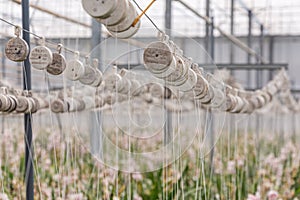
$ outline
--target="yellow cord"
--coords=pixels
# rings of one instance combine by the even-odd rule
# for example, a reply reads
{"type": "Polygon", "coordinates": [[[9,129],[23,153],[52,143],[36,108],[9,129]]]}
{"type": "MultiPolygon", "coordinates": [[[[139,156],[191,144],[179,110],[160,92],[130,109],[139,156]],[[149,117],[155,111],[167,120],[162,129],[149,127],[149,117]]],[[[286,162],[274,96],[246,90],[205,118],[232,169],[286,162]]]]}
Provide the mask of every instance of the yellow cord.
{"type": "Polygon", "coordinates": [[[132,25],[133,27],[137,24],[140,19],[152,5],[156,0],[152,0],[152,1],[140,15],[133,21],[132,25]]]}

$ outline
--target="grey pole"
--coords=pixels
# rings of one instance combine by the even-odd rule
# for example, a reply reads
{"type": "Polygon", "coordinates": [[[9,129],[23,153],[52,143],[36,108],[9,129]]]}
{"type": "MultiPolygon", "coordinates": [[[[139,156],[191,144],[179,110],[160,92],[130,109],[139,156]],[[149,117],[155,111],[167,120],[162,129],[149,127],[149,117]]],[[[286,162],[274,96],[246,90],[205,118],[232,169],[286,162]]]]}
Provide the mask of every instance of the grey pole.
{"type": "MultiPolygon", "coordinates": [[[[257,153],[258,159],[260,156],[260,144],[259,140],[261,128],[261,126],[263,118],[257,112],[256,119],[256,135],[258,143],[256,144],[257,146],[257,153]]],[[[263,46],[264,38],[264,29],[263,25],[260,25],[260,30],[261,32],[259,41],[260,49],[260,56],[263,57],[263,52],[264,44],[263,46]]],[[[256,87],[257,89],[261,88],[262,84],[262,69],[257,69],[256,72],[256,87]]],[[[258,63],[262,63],[262,61],[257,59],[258,63]]]]}
{"type": "Polygon", "coordinates": [[[170,36],[171,37],[172,19],[172,0],[166,0],[165,16],[165,28],[166,34],[170,36]]]}
{"type": "MultiPolygon", "coordinates": [[[[248,30],[247,45],[250,49],[252,45],[252,43],[251,45],[252,41],[252,11],[250,10],[248,10],[248,30]]],[[[247,75],[247,86],[250,87],[251,79],[250,70],[248,70],[247,75]]],[[[247,61],[249,65],[251,62],[251,55],[248,53],[247,61]]]]}
{"type": "MultiPolygon", "coordinates": [[[[102,158],[103,148],[102,139],[103,141],[102,126],[102,120],[101,111],[92,111],[88,114],[90,114],[91,121],[90,119],[91,126],[90,124],[90,134],[91,152],[99,156],[99,158],[102,158]]],[[[102,27],[100,23],[99,23],[94,19],[92,19],[92,30],[91,45],[91,49],[94,51],[93,56],[99,60],[99,64],[98,68],[102,71],[101,58],[101,51],[99,48],[95,48],[101,43],[102,39],[102,27]]]]}
{"type": "MultiPolygon", "coordinates": [[[[32,135],[32,131],[31,114],[25,114],[24,117],[25,139],[25,173],[26,195],[26,200],[33,200],[34,198],[34,183],[33,162],[33,156],[32,135]]],[[[29,21],[29,0],[22,0],[22,18],[23,34],[23,38],[27,43],[30,47],[30,36],[28,32],[24,31],[25,30],[30,30],[29,21]]],[[[31,90],[31,68],[30,63],[28,59],[27,58],[24,62],[23,81],[23,89],[26,90],[31,90]]]]}
{"type": "MultiPolygon", "coordinates": [[[[209,51],[209,33],[210,35],[209,31],[210,25],[206,20],[205,29],[205,50],[208,51],[209,51]]],[[[206,0],[206,17],[209,18],[210,16],[210,0],[206,0]]]]}
{"type": "MultiPolygon", "coordinates": [[[[233,35],[234,35],[234,2],[236,1],[232,0],[231,1],[231,7],[230,22],[230,34],[233,35]]],[[[234,44],[230,43],[230,63],[233,63],[234,57],[234,52],[233,45],[234,44]]]]}
{"type": "MultiPolygon", "coordinates": [[[[210,122],[210,124],[208,124],[207,134],[209,134],[211,148],[210,157],[210,165],[212,172],[214,171],[213,167],[214,149],[215,138],[214,121],[214,116],[211,110],[209,108],[208,115],[208,122],[210,122]]],[[[214,35],[214,17],[211,17],[211,21],[210,34],[210,55],[212,59],[213,61],[215,56],[214,48],[215,44],[214,35]]]]}
{"type": "MultiPolygon", "coordinates": [[[[169,111],[165,111],[165,118],[164,135],[164,144],[168,144],[172,139],[172,113],[169,111]]],[[[167,34],[171,37],[172,37],[172,33],[171,29],[172,27],[172,0],[166,0],[165,20],[165,30],[167,34]]]]}
{"type": "MultiPolygon", "coordinates": [[[[274,47],[274,36],[270,36],[269,45],[269,63],[272,64],[273,64],[274,47]]],[[[272,78],[273,72],[273,70],[270,70],[269,73],[269,78],[268,76],[269,82],[272,78]]]]}

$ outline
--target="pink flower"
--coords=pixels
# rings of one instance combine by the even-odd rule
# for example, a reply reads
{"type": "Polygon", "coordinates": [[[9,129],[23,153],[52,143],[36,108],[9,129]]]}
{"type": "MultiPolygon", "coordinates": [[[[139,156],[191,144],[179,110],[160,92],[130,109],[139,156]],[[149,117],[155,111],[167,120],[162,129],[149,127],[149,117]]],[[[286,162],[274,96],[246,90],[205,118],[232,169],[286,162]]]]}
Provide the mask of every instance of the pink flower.
{"type": "Polygon", "coordinates": [[[70,194],[68,197],[69,200],[83,200],[84,198],[82,193],[77,193],[79,194],[70,194]]]}
{"type": "Polygon", "coordinates": [[[279,193],[273,190],[272,190],[270,191],[269,191],[267,195],[268,199],[269,200],[277,200],[277,199],[279,195],[277,194],[279,193]]]}
{"type": "Polygon", "coordinates": [[[0,193],[0,199],[3,200],[9,200],[8,196],[4,193],[0,193]]]}
{"type": "Polygon", "coordinates": [[[236,172],[236,166],[235,161],[230,160],[229,162],[228,160],[227,167],[227,173],[230,174],[235,174],[236,172]]]}
{"type": "Polygon", "coordinates": [[[260,200],[260,197],[256,195],[248,194],[247,200],[260,200]]]}
{"type": "Polygon", "coordinates": [[[133,173],[132,176],[133,179],[137,181],[141,181],[143,178],[142,174],[138,173],[133,173]]]}

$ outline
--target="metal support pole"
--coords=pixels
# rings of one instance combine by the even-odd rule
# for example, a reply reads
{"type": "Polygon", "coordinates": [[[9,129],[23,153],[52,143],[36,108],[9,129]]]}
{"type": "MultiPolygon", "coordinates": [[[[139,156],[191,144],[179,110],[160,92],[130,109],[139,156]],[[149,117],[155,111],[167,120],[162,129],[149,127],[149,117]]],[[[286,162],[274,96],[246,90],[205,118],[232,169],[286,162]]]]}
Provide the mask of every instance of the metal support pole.
{"type": "MultiPolygon", "coordinates": [[[[34,181],[33,160],[33,156],[32,135],[32,123],[31,114],[25,114],[24,117],[25,139],[25,173],[26,195],[26,200],[33,200],[34,198],[34,181]]],[[[23,38],[27,43],[30,47],[30,36],[28,32],[24,31],[24,30],[28,30],[29,31],[30,28],[29,23],[29,0],[22,0],[22,18],[23,34],[23,38]]],[[[31,90],[31,68],[30,64],[29,59],[24,60],[23,82],[23,89],[26,90],[31,90]]]]}
{"type": "Polygon", "coordinates": [[[165,15],[165,28],[166,34],[170,36],[171,37],[172,20],[172,0],[166,0],[165,15]]]}
{"type": "MultiPolygon", "coordinates": [[[[208,51],[209,51],[209,31],[210,25],[206,20],[205,29],[205,50],[208,51]]],[[[206,17],[209,18],[210,16],[210,0],[206,0],[206,17]]]]}
{"type": "MultiPolygon", "coordinates": [[[[212,172],[214,171],[213,167],[214,149],[215,138],[214,121],[214,116],[211,110],[209,110],[208,113],[208,132],[210,140],[210,144],[212,148],[211,147],[210,158],[210,165],[212,172]]],[[[215,56],[214,48],[215,44],[214,33],[214,17],[211,17],[211,21],[210,38],[210,55],[212,59],[213,61],[215,56]]]]}
{"type": "MultiPolygon", "coordinates": [[[[234,35],[234,4],[235,0],[231,0],[231,7],[230,22],[230,34],[233,35],[234,35]]],[[[230,63],[233,63],[234,57],[234,52],[233,45],[234,44],[230,43],[230,63]]]]}
{"type": "MultiPolygon", "coordinates": [[[[164,134],[164,144],[168,144],[172,139],[172,112],[168,111],[165,111],[165,119],[164,134]]],[[[171,32],[172,24],[172,0],[166,0],[165,20],[165,29],[167,34],[171,37],[172,35],[172,30],[171,32]]]]}
{"type": "MultiPolygon", "coordinates": [[[[260,25],[260,56],[263,57],[264,53],[264,26],[262,25],[260,25]]],[[[257,72],[257,88],[263,87],[262,86],[263,78],[263,74],[261,73],[263,73],[261,69],[258,69],[257,72]]],[[[260,65],[262,62],[260,59],[259,61],[260,65]]]]}
{"type": "MultiPolygon", "coordinates": [[[[269,63],[272,64],[273,64],[274,47],[274,36],[270,36],[269,45],[269,63]]],[[[269,78],[269,82],[272,78],[273,74],[273,70],[270,70],[268,80],[269,78]]]]}
{"type": "MultiPolygon", "coordinates": [[[[252,45],[252,11],[250,10],[248,10],[248,30],[247,45],[250,49],[252,45]]],[[[248,71],[247,74],[247,86],[250,87],[251,79],[250,71],[248,71]]],[[[248,53],[247,59],[247,63],[250,64],[251,62],[251,54],[248,53]]]]}
{"type": "Polygon", "coordinates": [[[210,33],[210,55],[212,59],[213,61],[215,57],[215,51],[214,53],[215,47],[214,49],[215,45],[214,30],[214,17],[211,17],[211,20],[212,24],[211,22],[210,33]]]}
{"type": "MultiPolygon", "coordinates": [[[[90,128],[90,135],[91,151],[92,153],[97,155],[101,159],[103,155],[103,144],[102,123],[102,118],[101,111],[91,111],[89,117],[91,118],[90,123],[91,123],[90,128]]],[[[92,33],[91,44],[91,48],[94,52],[93,56],[99,60],[99,61],[101,61],[101,51],[99,48],[95,48],[101,43],[102,39],[102,27],[100,23],[99,23],[94,19],[92,19],[92,33]]],[[[102,67],[101,62],[99,62],[99,64],[98,68],[102,71],[102,67]]]]}
{"type": "MultiPolygon", "coordinates": [[[[256,130],[257,144],[257,156],[259,159],[260,155],[260,136],[261,126],[263,118],[261,117],[259,113],[257,113],[256,118],[256,130]]],[[[261,88],[262,86],[262,69],[257,69],[256,72],[256,88],[261,88]]],[[[260,56],[263,57],[263,53],[264,43],[263,45],[264,39],[264,28],[262,24],[260,27],[261,34],[260,35],[260,56]]],[[[260,60],[257,61],[260,63],[262,63],[262,61],[260,60]]]]}

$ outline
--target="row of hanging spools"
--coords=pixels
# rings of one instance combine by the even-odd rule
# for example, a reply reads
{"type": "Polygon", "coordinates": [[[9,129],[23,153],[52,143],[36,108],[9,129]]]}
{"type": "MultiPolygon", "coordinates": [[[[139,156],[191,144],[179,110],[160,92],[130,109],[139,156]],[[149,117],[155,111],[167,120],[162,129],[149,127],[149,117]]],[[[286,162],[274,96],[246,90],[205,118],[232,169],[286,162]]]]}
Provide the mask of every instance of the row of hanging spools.
{"type": "MultiPolygon", "coordinates": [[[[140,80],[136,80],[133,72],[124,69],[118,71],[116,67],[108,74],[103,76],[102,72],[98,70],[98,62],[96,58],[90,63],[88,56],[83,64],[79,59],[79,53],[75,51],[74,58],[67,62],[61,53],[62,45],[57,45],[57,52],[52,52],[45,44],[45,39],[40,37],[40,45],[33,48],[29,54],[28,44],[20,37],[21,27],[15,27],[15,37],[8,41],[5,49],[5,53],[8,59],[17,62],[22,62],[28,58],[32,67],[38,70],[46,70],[49,74],[58,75],[64,73],[67,79],[80,82],[84,85],[92,86],[96,88],[96,94],[92,92],[88,93],[83,92],[83,96],[74,98],[74,92],[63,93],[59,92],[49,97],[37,94],[36,97],[27,91],[20,92],[10,91],[4,88],[1,94],[0,111],[9,113],[14,112],[29,112],[33,113],[40,109],[46,108],[50,106],[52,111],[57,113],[78,111],[101,107],[106,104],[111,105],[117,102],[125,101],[133,97],[142,97],[147,103],[162,102],[158,99],[166,100],[166,107],[170,110],[178,110],[178,105],[170,106],[167,100],[179,98],[189,102],[200,104],[202,107],[211,108],[233,113],[251,113],[261,108],[270,103],[276,94],[280,93],[281,101],[286,104],[291,110],[298,111],[299,105],[290,93],[289,79],[285,71],[282,71],[262,89],[253,92],[231,87],[220,80],[216,80],[213,75],[207,73],[189,58],[185,57],[181,49],[163,33],[159,33],[158,38],[159,40],[148,45],[144,51],[144,60],[145,68],[155,77],[161,80],[163,83],[158,83],[145,84],[140,80]],[[27,109],[20,109],[24,107],[27,109]]],[[[137,15],[136,10],[134,17],[123,12],[125,8],[113,1],[82,1],[84,8],[94,17],[107,26],[108,30],[114,30],[110,26],[114,27],[125,26],[124,22],[131,21],[127,24],[126,29],[115,29],[121,32],[130,29],[137,15]],[[118,21],[112,24],[111,20],[115,19],[116,15],[120,13],[121,8],[123,14],[118,21]],[[102,7],[97,4],[106,4],[102,7]]],[[[127,5],[125,10],[133,7],[130,2],[123,0],[119,0],[127,5]]]]}
{"type": "Polygon", "coordinates": [[[59,43],[57,47],[57,52],[52,52],[45,44],[45,39],[40,37],[40,44],[32,49],[30,53],[28,45],[24,39],[20,38],[20,27],[15,27],[15,33],[16,37],[10,39],[7,43],[5,49],[5,53],[6,57],[12,61],[16,62],[20,62],[24,61],[28,58],[30,63],[32,67],[38,70],[46,70],[49,74],[54,75],[59,75],[64,72],[66,78],[72,81],[76,81],[78,80],[83,84],[92,86],[97,87],[101,84],[102,80],[102,72],[98,68],[98,64],[97,60],[93,60],[92,64],[89,63],[89,59],[87,56],[85,63],[82,63],[79,59],[79,52],[74,52],[74,59],[67,62],[65,58],[61,53],[63,46],[59,43]]]}

